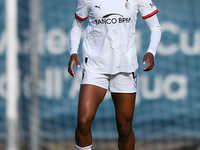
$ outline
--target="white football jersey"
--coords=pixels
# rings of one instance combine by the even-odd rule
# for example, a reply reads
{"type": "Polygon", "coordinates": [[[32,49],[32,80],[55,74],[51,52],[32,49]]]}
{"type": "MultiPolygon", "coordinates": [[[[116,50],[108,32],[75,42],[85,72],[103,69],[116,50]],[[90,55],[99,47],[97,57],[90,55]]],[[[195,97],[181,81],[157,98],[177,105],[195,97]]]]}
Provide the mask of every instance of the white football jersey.
{"type": "Polygon", "coordinates": [[[158,11],[156,7],[151,0],[88,0],[78,0],[78,4],[77,9],[75,15],[79,20],[86,20],[88,17],[88,25],[85,32],[85,38],[83,42],[82,51],[83,61],[81,65],[84,69],[92,71],[98,73],[111,74],[115,74],[121,72],[134,72],[138,67],[137,57],[134,38],[135,36],[135,29],[137,17],[138,13],[141,13],[142,18],[145,19],[157,13],[158,11]]]}

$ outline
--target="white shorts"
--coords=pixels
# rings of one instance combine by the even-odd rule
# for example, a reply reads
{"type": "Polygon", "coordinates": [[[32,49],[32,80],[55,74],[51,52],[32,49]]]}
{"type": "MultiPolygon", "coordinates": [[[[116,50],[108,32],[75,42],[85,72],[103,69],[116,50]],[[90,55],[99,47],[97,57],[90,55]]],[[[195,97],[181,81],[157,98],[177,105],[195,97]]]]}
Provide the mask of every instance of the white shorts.
{"type": "Polygon", "coordinates": [[[88,71],[84,70],[83,71],[81,84],[89,84],[101,87],[105,89],[109,89],[110,92],[117,93],[133,93],[137,92],[137,74],[136,70],[134,73],[119,73],[114,75],[106,74],[101,74],[88,71]]]}

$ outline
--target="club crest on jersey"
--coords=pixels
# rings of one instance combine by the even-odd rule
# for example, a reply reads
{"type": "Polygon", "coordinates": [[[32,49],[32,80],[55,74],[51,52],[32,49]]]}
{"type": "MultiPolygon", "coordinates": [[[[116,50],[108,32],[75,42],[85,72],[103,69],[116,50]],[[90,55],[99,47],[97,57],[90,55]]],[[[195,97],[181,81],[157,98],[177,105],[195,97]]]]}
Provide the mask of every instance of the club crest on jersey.
{"type": "Polygon", "coordinates": [[[130,2],[129,4],[128,0],[126,0],[125,4],[125,8],[128,9],[130,8],[130,2]]]}

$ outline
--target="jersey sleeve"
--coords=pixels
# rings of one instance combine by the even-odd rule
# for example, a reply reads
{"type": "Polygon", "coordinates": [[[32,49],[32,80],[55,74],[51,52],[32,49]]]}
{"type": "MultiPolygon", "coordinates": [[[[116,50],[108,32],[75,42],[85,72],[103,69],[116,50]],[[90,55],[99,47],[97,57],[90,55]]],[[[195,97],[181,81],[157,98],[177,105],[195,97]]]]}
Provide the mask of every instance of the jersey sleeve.
{"type": "Polygon", "coordinates": [[[158,10],[154,4],[151,0],[139,0],[139,5],[138,3],[139,8],[139,12],[140,12],[143,19],[146,19],[152,16],[158,12],[158,10]]]}
{"type": "Polygon", "coordinates": [[[85,1],[86,0],[76,0],[78,1],[78,5],[75,13],[76,18],[83,21],[87,19],[88,15],[88,7],[85,1]]]}

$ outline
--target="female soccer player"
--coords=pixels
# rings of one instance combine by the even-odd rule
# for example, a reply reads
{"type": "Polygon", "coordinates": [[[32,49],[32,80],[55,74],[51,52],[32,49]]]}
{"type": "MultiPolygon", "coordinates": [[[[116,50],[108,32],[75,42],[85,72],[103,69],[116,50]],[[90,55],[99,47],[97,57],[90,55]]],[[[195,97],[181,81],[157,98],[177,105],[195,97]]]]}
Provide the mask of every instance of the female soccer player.
{"type": "Polygon", "coordinates": [[[146,54],[144,55],[143,59],[144,65],[147,61],[148,66],[142,69],[145,71],[151,70],[154,66],[154,59],[161,36],[161,28],[158,20],[156,14],[158,11],[154,3],[150,0],[78,0],[78,5],[76,11],[75,16],[70,35],[70,51],[71,55],[68,68],[69,73],[74,77],[76,73],[73,69],[74,64],[76,63],[77,67],[80,67],[77,53],[81,37],[81,32],[86,19],[88,18],[88,24],[85,33],[82,49],[82,61],[81,66],[83,69],[83,75],[80,90],[78,108],[78,114],[77,125],[75,133],[76,146],[76,150],[91,150],[92,140],[91,126],[98,107],[104,98],[104,97],[108,88],[111,94],[115,108],[116,121],[118,134],[118,146],[120,150],[134,150],[135,140],[134,133],[132,129],[132,125],[137,87],[137,72],[138,64],[134,39],[135,35],[135,28],[138,12],[146,22],[151,32],[150,39],[150,43],[146,54]]]}

